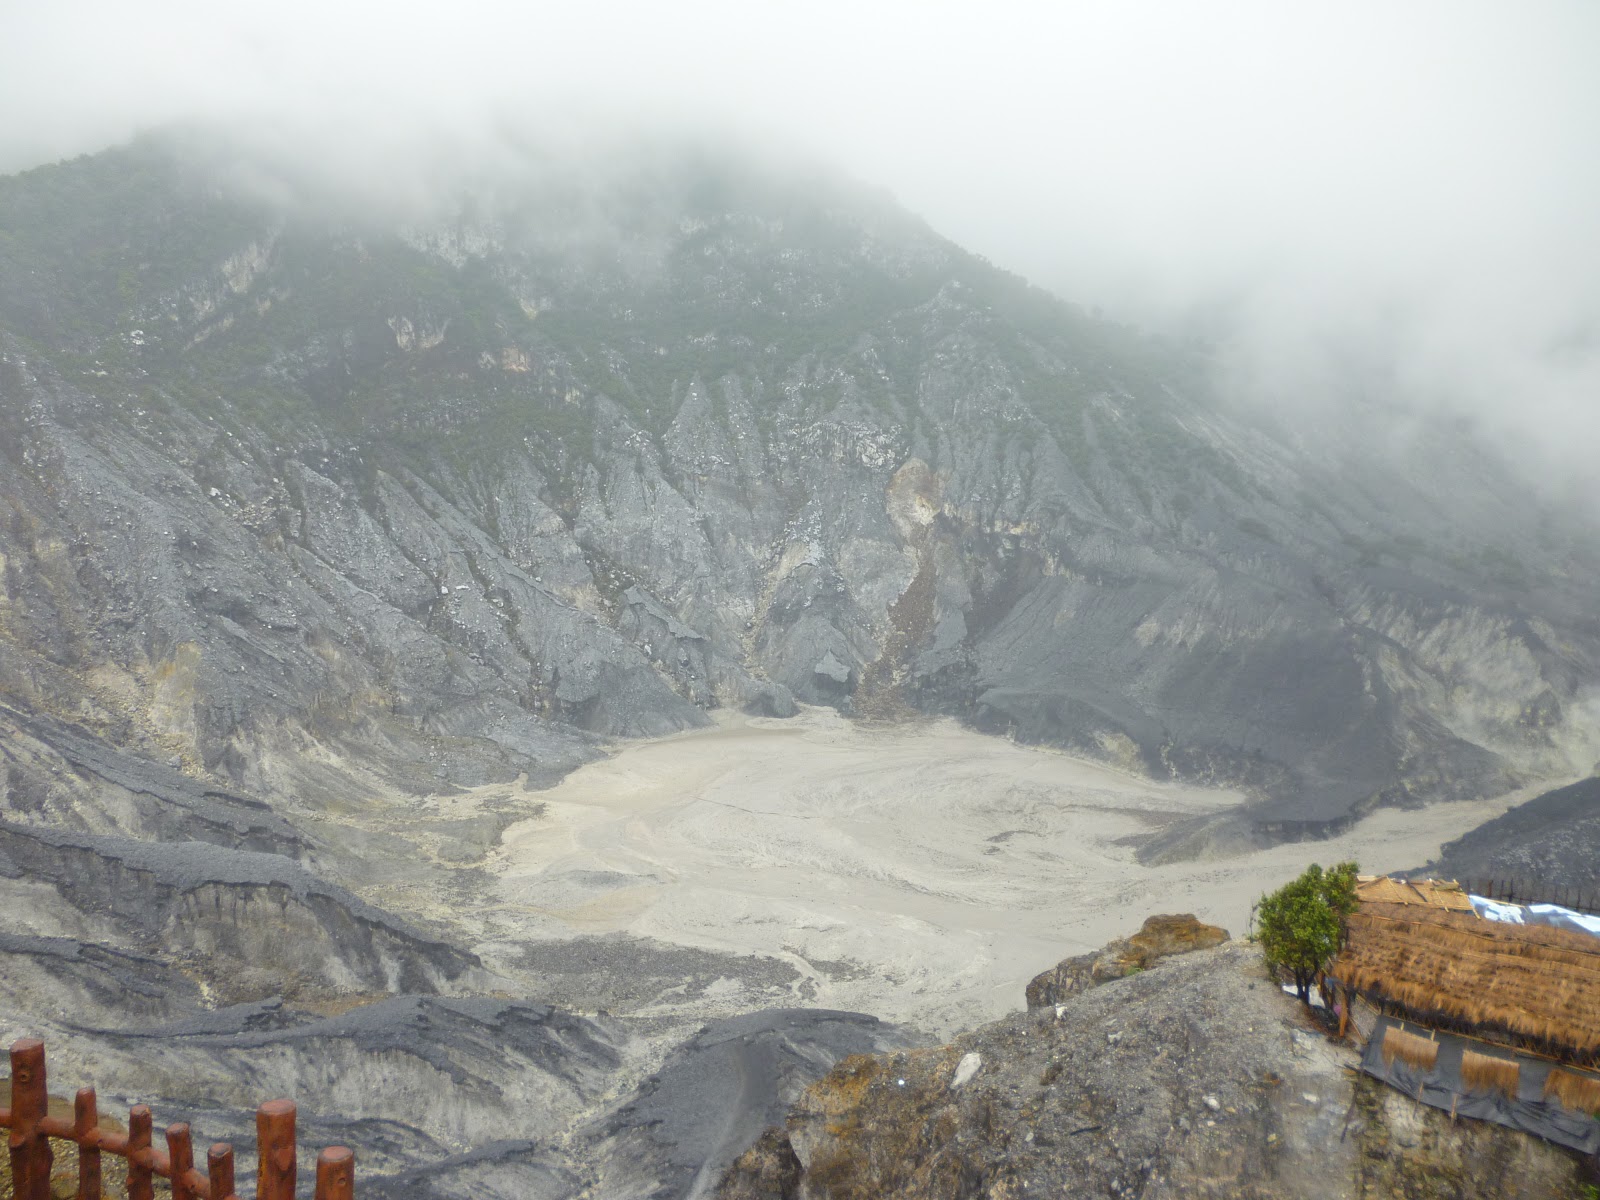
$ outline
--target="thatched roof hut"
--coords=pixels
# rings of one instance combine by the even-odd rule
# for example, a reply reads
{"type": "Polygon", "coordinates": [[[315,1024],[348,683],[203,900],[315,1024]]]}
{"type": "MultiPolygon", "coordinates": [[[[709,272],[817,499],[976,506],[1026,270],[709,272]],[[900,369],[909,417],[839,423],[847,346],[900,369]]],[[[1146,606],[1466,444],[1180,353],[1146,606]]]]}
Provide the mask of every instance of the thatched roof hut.
{"type": "Polygon", "coordinates": [[[1579,1065],[1600,1064],[1600,938],[1548,926],[1499,924],[1472,915],[1426,904],[1382,902],[1368,898],[1349,918],[1349,941],[1328,974],[1372,1000],[1421,1023],[1449,1028],[1524,1047],[1579,1065]]]}

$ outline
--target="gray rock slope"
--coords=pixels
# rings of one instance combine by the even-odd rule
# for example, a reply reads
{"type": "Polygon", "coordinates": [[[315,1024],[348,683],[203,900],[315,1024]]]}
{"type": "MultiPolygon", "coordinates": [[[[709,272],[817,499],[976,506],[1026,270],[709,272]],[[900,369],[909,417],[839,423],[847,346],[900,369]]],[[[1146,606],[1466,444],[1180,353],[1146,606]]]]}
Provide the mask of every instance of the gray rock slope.
{"type": "Polygon", "coordinates": [[[340,887],[325,882],[284,856],[222,848],[198,842],[154,842],[0,824],[0,895],[12,897],[10,922],[33,927],[18,932],[63,932],[116,945],[134,945],[167,956],[188,956],[222,996],[286,986],[316,992],[435,991],[490,986],[493,980],[473,955],[419,934],[340,887]]]}
{"type": "Polygon", "coordinates": [[[331,1017],[316,1019],[283,1010],[276,1002],[229,1007],[136,1032],[100,1031],[100,1047],[137,1065],[145,1089],[160,1095],[185,1096],[192,1105],[249,1109],[264,1095],[296,1094],[308,1109],[326,1116],[399,1122],[458,1152],[512,1136],[549,1140],[608,1085],[619,1063],[615,1030],[547,1006],[496,999],[398,995],[331,1017]]]}
{"type": "Polygon", "coordinates": [[[300,857],[310,849],[298,830],[262,800],[244,796],[191,777],[172,766],[130,754],[82,727],[0,702],[0,756],[5,760],[8,813],[19,821],[89,830],[111,830],[153,840],[197,840],[229,848],[300,857]]]}
{"type": "MultiPolygon", "coordinates": [[[[845,1056],[915,1045],[914,1035],[861,1014],[816,1010],[770,1010],[708,1024],[679,1046],[642,1083],[630,1029],[612,1018],[580,1016],[548,1006],[501,998],[398,994],[325,1015],[275,999],[216,1007],[180,964],[73,939],[0,935],[0,1011],[48,1040],[53,1089],[66,1093],[86,1082],[98,1086],[103,1112],[134,1101],[152,1104],[161,1125],[187,1119],[204,1139],[253,1145],[253,1107],[264,1098],[288,1094],[299,1102],[302,1151],[337,1143],[359,1147],[362,1193],[385,1197],[678,1197],[704,1193],[750,1140],[845,1056]]],[[[255,1162],[246,1149],[239,1160],[240,1183],[248,1187],[255,1162]]]]}
{"type": "Polygon", "coordinates": [[[44,937],[0,933],[0,962],[4,963],[0,994],[12,1014],[37,1013],[88,1024],[163,1022],[194,1011],[202,1001],[195,982],[174,971],[167,960],[62,937],[44,937]]]}
{"type": "Polygon", "coordinates": [[[1600,906],[1600,778],[1591,778],[1542,794],[1442,847],[1440,857],[1421,873],[1464,880],[1519,879],[1530,884],[1582,892],[1585,903],[1600,906]]]}
{"type": "Polygon", "coordinates": [[[275,1000],[206,1010],[171,968],[117,960],[98,947],[50,945],[6,944],[7,970],[0,985],[9,1009],[21,998],[38,1012],[40,997],[14,967],[50,955],[74,959],[93,997],[106,982],[135,980],[144,996],[162,996],[160,1008],[82,1004],[36,1019],[30,1028],[48,1039],[52,1087],[68,1094],[81,1083],[95,1083],[105,1112],[136,1101],[151,1104],[161,1125],[188,1119],[206,1140],[232,1140],[240,1149],[241,1182],[248,1184],[254,1163],[254,1108],[265,1097],[293,1096],[299,1104],[302,1151],[337,1143],[359,1147],[363,1189],[394,1196],[448,1195],[486,1174],[503,1182],[496,1195],[536,1194],[543,1181],[556,1181],[564,1197],[575,1191],[573,1161],[561,1144],[564,1133],[600,1108],[629,1077],[621,1071],[623,1031],[610,1022],[587,1019],[545,1006],[501,999],[398,995],[325,1018],[275,1000]]]}
{"type": "MultiPolygon", "coordinates": [[[[156,139],[0,181],[0,686],[37,735],[44,722],[284,807],[319,805],[332,777],[422,790],[517,776],[548,781],[594,754],[594,735],[664,733],[698,724],[718,704],[784,714],[796,699],[882,715],[919,707],[1179,776],[1245,784],[1260,800],[1237,836],[1298,836],[1346,821],[1372,804],[1477,795],[1588,768],[1598,755],[1586,698],[1600,676],[1600,632],[1589,604],[1600,563],[1590,529],[1535,500],[1467,431],[1412,414],[1402,435],[1382,407],[1293,426],[1229,409],[1205,357],[1087,317],[950,245],[886,202],[832,182],[783,178],[692,155],[570,177],[535,170],[401,218],[360,218],[272,183],[269,167],[156,139]]],[[[50,786],[27,762],[7,765],[7,808],[35,805],[50,786]]],[[[1218,830],[1182,830],[1156,853],[1191,853],[1218,830]]]]}

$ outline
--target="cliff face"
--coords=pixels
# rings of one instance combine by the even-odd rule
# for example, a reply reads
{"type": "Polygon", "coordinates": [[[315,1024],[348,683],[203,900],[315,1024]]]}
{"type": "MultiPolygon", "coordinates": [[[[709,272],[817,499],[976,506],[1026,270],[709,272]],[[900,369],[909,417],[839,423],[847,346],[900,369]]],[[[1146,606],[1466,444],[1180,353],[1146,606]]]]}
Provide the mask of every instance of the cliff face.
{"type": "Polygon", "coordinates": [[[718,1194],[726,1200],[852,1200],[890,1196],[906,1200],[1057,1196],[1204,1197],[1273,1200],[1409,1196],[1528,1200],[1585,1195],[1581,1164],[1566,1152],[1500,1126],[1448,1118],[1354,1071],[1359,1055],[1311,1026],[1297,1003],[1269,979],[1254,948],[1237,942],[1159,962],[1138,973],[1079,992],[1062,1003],[995,1022],[938,1048],[848,1058],[805,1093],[782,1127],[771,1130],[727,1172],[718,1194]]]}
{"type": "MultiPolygon", "coordinates": [[[[0,683],[19,712],[70,718],[84,735],[265,793],[315,792],[329,777],[456,783],[557,775],[593,754],[592,734],[660,734],[695,724],[716,704],[785,713],[795,698],[877,714],[922,707],[1181,776],[1245,783],[1264,803],[1250,820],[1175,832],[1153,854],[1189,854],[1217,837],[1300,836],[1375,803],[1485,794],[1526,779],[1582,772],[1598,756],[1584,702],[1600,675],[1600,632],[1586,612],[1598,569],[1593,545],[1531,500],[1459,430],[1428,426],[1396,446],[1375,411],[1314,436],[1241,420],[1211,394],[1205,361],[1083,316],[954,248],[885,203],[826,183],[773,180],[717,162],[645,168],[585,192],[544,181],[385,224],[241,191],[232,172],[150,143],[0,181],[0,580],[0,683]]],[[[10,807],[35,811],[70,784],[13,761],[4,783],[10,807]]]]}

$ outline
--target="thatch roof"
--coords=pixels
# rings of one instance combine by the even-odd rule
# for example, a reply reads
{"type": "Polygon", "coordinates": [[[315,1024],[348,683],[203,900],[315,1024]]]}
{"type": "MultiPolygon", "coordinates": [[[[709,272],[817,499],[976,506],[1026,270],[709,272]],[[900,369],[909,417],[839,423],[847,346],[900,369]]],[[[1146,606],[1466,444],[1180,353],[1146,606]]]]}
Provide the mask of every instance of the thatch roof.
{"type": "Polygon", "coordinates": [[[1390,1064],[1397,1058],[1424,1072],[1432,1071],[1436,1063],[1440,1046],[1438,1041],[1408,1032],[1392,1024],[1385,1032],[1381,1050],[1385,1063],[1390,1064]]]}
{"type": "Polygon", "coordinates": [[[1600,1116],[1600,1080],[1592,1076],[1582,1075],[1557,1068],[1549,1072],[1544,1090],[1546,1097],[1554,1099],[1571,1109],[1600,1116]]]}
{"type": "Polygon", "coordinates": [[[1430,906],[1366,901],[1349,917],[1349,942],[1330,970],[1331,975],[1373,999],[1397,1005],[1419,1022],[1449,1024],[1483,1036],[1532,1044],[1559,1057],[1585,1062],[1600,1059],[1600,939],[1556,927],[1501,924],[1430,906]]]}
{"type": "Polygon", "coordinates": [[[1359,876],[1356,885],[1357,898],[1363,902],[1393,903],[1423,905],[1455,911],[1472,912],[1472,907],[1467,894],[1459,884],[1453,881],[1424,880],[1412,881],[1395,879],[1383,876],[1359,876]]]}
{"type": "Polygon", "coordinates": [[[1509,1097],[1515,1098],[1518,1092],[1520,1077],[1520,1065],[1516,1060],[1493,1056],[1467,1049],[1463,1054],[1460,1072],[1463,1083],[1469,1091],[1489,1092],[1498,1090],[1509,1097]]]}

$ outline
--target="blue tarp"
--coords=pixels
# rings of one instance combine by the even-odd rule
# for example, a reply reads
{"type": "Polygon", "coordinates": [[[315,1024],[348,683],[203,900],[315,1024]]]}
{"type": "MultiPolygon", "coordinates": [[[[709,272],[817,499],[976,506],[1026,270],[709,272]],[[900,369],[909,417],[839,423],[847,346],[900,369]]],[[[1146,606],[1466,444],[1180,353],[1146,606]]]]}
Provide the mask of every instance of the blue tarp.
{"type": "Polygon", "coordinates": [[[1491,921],[1514,924],[1536,924],[1568,929],[1600,937],[1600,916],[1581,912],[1552,904],[1519,905],[1496,901],[1475,895],[1469,895],[1469,901],[1478,916],[1491,921]]]}

